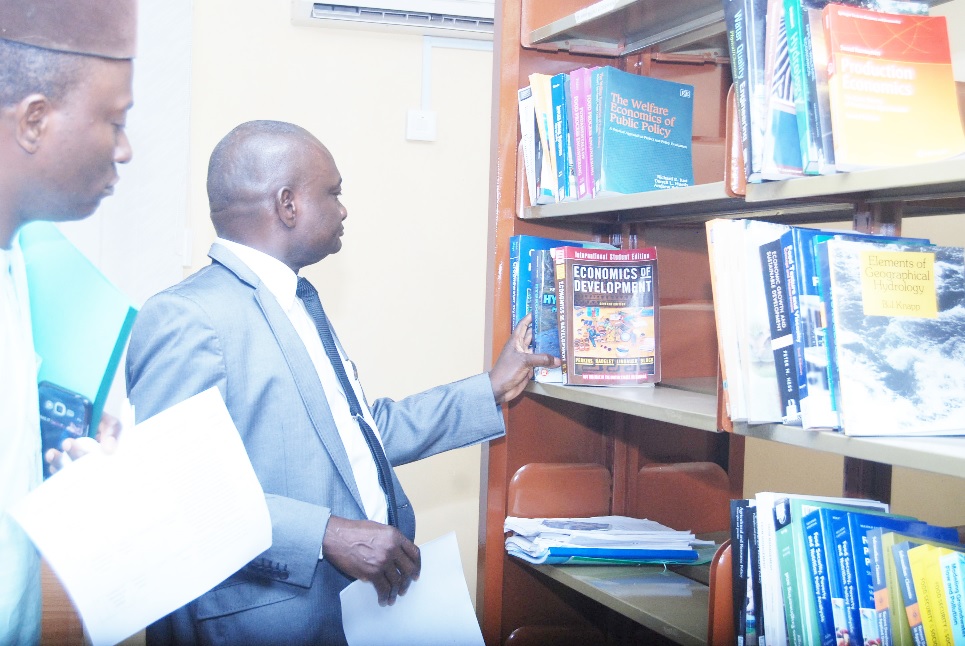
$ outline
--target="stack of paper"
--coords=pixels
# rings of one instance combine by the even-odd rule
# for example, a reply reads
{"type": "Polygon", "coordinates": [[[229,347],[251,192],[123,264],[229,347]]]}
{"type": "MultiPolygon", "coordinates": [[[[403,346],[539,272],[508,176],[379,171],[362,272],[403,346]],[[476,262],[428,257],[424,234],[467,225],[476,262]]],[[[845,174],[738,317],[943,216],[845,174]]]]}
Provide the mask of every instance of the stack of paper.
{"type": "Polygon", "coordinates": [[[603,516],[584,518],[530,518],[507,517],[503,530],[514,534],[506,539],[507,553],[535,564],[597,564],[606,562],[631,563],[693,563],[700,560],[701,554],[696,547],[712,547],[714,542],[698,540],[691,532],[675,530],[654,521],[620,516],[603,516]]]}

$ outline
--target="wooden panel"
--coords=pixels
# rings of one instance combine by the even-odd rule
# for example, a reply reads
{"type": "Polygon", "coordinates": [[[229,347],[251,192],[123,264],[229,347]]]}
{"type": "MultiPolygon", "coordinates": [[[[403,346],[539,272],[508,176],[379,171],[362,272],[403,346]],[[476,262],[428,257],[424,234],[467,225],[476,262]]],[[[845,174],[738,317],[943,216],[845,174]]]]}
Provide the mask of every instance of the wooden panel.
{"type": "Polygon", "coordinates": [[[511,633],[505,642],[505,646],[545,646],[549,644],[556,646],[602,646],[607,643],[604,636],[599,630],[569,625],[559,626],[543,626],[525,626],[518,628],[511,633]]]}

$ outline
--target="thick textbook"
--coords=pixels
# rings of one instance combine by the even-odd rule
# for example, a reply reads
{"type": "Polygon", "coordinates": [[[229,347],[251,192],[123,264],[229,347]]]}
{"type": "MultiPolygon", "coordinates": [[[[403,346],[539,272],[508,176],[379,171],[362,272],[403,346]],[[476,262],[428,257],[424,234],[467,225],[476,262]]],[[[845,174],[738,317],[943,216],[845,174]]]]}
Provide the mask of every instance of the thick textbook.
{"type": "Polygon", "coordinates": [[[837,368],[833,384],[845,435],[965,435],[965,365],[961,361],[965,348],[965,248],[874,243],[832,239],[817,246],[825,246],[828,275],[832,360],[837,368]]]}
{"type": "Polygon", "coordinates": [[[92,402],[91,432],[95,432],[137,311],[130,299],[112,284],[51,222],[35,222],[22,227],[19,237],[26,268],[35,350],[40,360],[37,379],[50,382],[83,395],[92,402]]]}
{"type": "Polygon", "coordinates": [[[660,381],[659,319],[659,304],[656,248],[612,251],[565,246],[556,250],[557,309],[559,321],[563,383],[574,385],[644,385],[660,381]]]}
{"type": "Polygon", "coordinates": [[[836,165],[839,171],[902,165],[947,159],[965,153],[965,144],[952,69],[946,21],[944,17],[882,13],[860,8],[829,4],[824,10],[829,56],[829,91],[836,165]],[[894,137],[882,137],[883,132],[902,133],[894,137]]]}
{"type": "Polygon", "coordinates": [[[693,133],[693,86],[629,73],[607,66],[592,70],[591,79],[594,94],[593,127],[593,155],[594,195],[633,193],[694,185],[691,144],[693,133]]]}

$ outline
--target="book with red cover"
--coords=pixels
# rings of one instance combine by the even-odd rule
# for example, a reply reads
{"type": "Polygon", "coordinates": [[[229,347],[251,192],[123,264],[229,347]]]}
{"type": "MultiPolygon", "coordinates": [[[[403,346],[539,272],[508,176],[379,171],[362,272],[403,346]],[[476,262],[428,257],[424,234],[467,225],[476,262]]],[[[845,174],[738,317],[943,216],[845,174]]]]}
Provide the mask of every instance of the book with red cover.
{"type": "Polygon", "coordinates": [[[830,3],[824,10],[829,56],[828,76],[835,159],[837,170],[854,170],[938,161],[965,154],[965,138],[963,134],[952,67],[946,20],[941,16],[890,14],[830,3]]]}

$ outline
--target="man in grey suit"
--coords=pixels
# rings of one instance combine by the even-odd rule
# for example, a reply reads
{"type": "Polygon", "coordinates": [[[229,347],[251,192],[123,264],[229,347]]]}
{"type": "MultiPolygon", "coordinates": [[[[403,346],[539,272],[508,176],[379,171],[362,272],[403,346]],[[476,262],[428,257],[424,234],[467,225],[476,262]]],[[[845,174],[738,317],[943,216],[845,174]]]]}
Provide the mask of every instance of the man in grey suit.
{"type": "Polygon", "coordinates": [[[338,593],[354,578],[373,582],[381,603],[392,604],[418,576],[420,565],[413,510],[390,466],[407,463],[436,453],[496,438],[505,433],[500,406],[520,394],[535,367],[559,365],[557,359],[527,351],[531,334],[525,322],[519,326],[489,372],[397,401],[378,399],[368,406],[351,362],[332,335],[313,288],[297,272],[340,250],[346,210],[339,200],[341,177],[328,149],[298,125],[259,120],[237,126],[216,146],[209,164],[207,184],[212,220],[219,238],[210,250],[211,264],[179,284],[151,298],[141,310],[132,333],[127,362],[128,392],[140,421],[214,385],[220,388],[266,494],[273,525],[272,547],[213,590],[148,628],[149,643],[292,644],[344,644],[338,593]],[[373,443],[366,440],[366,432],[377,436],[373,443]]]}

